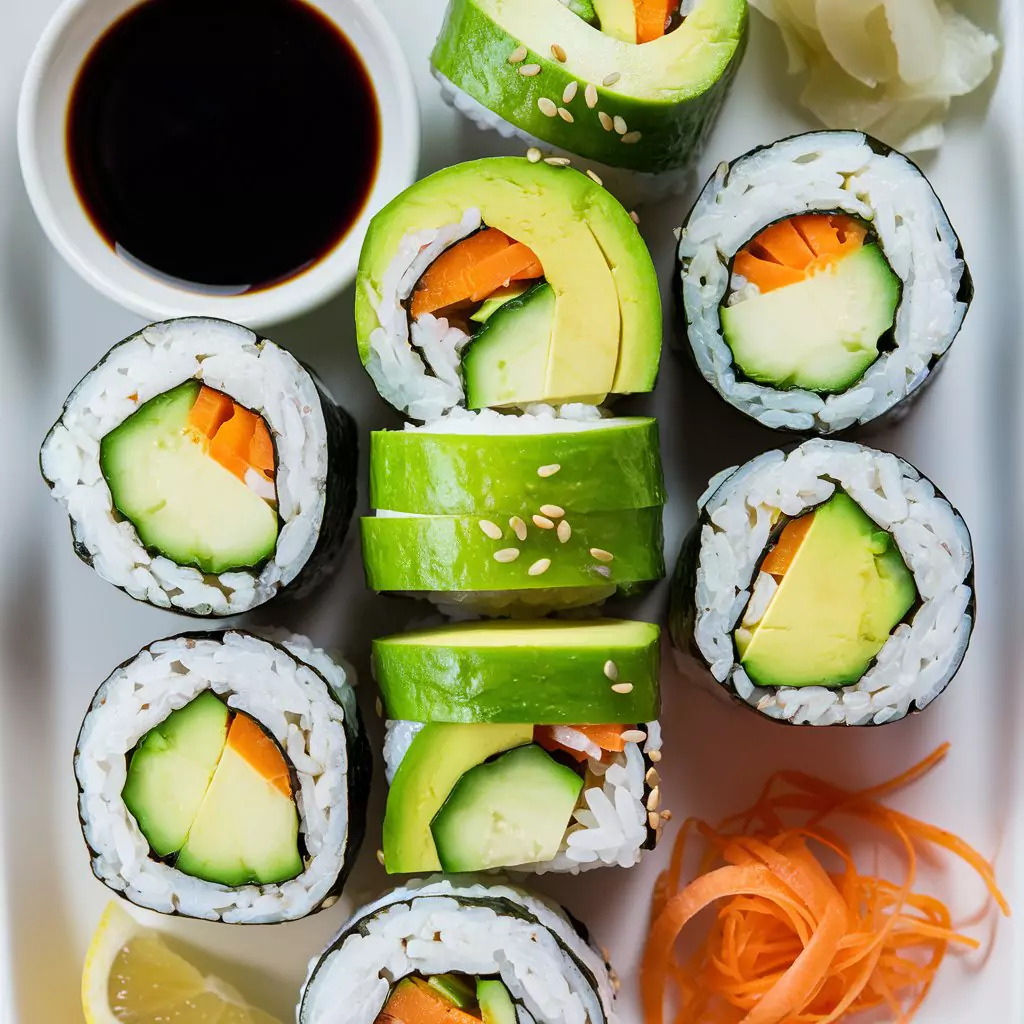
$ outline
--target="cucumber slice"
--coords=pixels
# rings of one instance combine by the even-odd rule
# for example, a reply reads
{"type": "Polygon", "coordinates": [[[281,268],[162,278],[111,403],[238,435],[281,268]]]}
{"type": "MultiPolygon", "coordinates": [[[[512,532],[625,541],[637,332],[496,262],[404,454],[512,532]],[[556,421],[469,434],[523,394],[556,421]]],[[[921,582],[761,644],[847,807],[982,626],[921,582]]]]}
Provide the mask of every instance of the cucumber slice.
{"type": "Polygon", "coordinates": [[[477,310],[470,316],[470,320],[482,324],[487,322],[493,314],[509,301],[520,296],[528,289],[529,285],[525,283],[514,283],[501,289],[483,302],[477,310]]]}
{"type": "Polygon", "coordinates": [[[637,723],[655,720],[659,713],[659,626],[631,620],[596,619],[575,622],[551,620],[529,622],[507,621],[464,623],[377,639],[372,643],[375,676],[390,718],[424,722],[568,724],[637,723]],[[632,683],[632,689],[624,694],[611,690],[612,676],[619,681],[632,683]]]}
{"type": "Polygon", "coordinates": [[[441,975],[434,975],[427,978],[427,984],[440,993],[456,1007],[465,1010],[474,1010],[477,1005],[477,996],[475,988],[465,976],[450,973],[441,975]]]}
{"type": "Polygon", "coordinates": [[[482,1016],[483,1024],[517,1024],[517,1017],[514,1004],[508,991],[502,982],[497,979],[478,979],[477,984],[477,999],[482,1016]]]}

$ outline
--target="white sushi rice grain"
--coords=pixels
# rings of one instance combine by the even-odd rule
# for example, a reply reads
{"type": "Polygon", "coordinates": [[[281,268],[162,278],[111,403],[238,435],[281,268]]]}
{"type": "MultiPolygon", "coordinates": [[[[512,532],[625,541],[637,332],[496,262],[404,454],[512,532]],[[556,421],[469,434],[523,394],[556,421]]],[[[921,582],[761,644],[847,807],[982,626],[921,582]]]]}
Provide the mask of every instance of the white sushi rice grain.
{"type": "Polygon", "coordinates": [[[96,877],[137,905],[163,912],[234,923],[263,923],[301,918],[312,912],[331,891],[343,871],[349,835],[348,781],[349,739],[358,729],[352,680],[346,669],[303,637],[291,636],[280,646],[245,632],[232,631],[206,638],[185,636],[155,642],[111,674],[98,690],[82,726],[75,757],[81,820],[96,877]],[[189,876],[152,857],[148,842],[121,797],[127,775],[127,756],[143,736],[207,689],[224,698],[228,706],[253,716],[288,754],[300,785],[295,794],[306,857],[302,875],[276,885],[230,887],[189,876]]]}
{"type": "Polygon", "coordinates": [[[848,442],[812,438],[790,452],[771,451],[752,460],[718,483],[701,507],[708,520],[702,527],[694,597],[696,608],[694,639],[714,678],[764,714],[799,723],[856,725],[905,717],[913,705],[921,710],[943,690],[962,662],[972,630],[971,598],[972,546],[964,520],[911,465],[893,455],[848,442]],[[856,684],[834,689],[822,687],[782,687],[771,690],[753,685],[736,661],[733,637],[737,606],[744,610],[743,627],[755,626],[763,615],[772,590],[766,573],[753,574],[780,515],[795,516],[829,498],[838,484],[879,526],[891,533],[915,581],[921,602],[911,621],[897,626],[866,673],[856,684]]]}
{"type": "Polygon", "coordinates": [[[966,315],[967,304],[957,298],[965,270],[955,233],[935,193],[919,169],[900,153],[876,154],[862,133],[815,132],[787,139],[720,166],[700,196],[680,237],[678,250],[690,346],[701,373],[727,401],[769,427],[828,434],[877,417],[910,395],[929,375],[933,361],[948,351],[966,315]],[[841,210],[870,224],[903,290],[894,328],[895,349],[883,352],[854,387],[844,393],[824,396],[799,388],[780,390],[737,378],[731,351],[722,334],[720,307],[730,287],[729,265],[738,251],[770,224],[798,213],[841,210]]]}

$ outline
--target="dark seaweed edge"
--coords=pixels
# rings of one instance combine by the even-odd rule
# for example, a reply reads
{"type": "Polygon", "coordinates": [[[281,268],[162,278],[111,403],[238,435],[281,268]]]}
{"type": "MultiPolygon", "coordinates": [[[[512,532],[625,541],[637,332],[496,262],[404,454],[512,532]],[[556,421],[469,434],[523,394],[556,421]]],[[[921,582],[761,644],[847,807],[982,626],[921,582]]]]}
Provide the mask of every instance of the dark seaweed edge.
{"type": "MultiPolygon", "coordinates": [[[[95,878],[121,900],[162,915],[236,926],[270,925],[305,919],[333,906],[337,901],[356,861],[365,835],[367,808],[372,777],[372,753],[358,708],[355,722],[349,724],[349,715],[328,681],[316,667],[290,651],[280,643],[243,628],[226,628],[218,630],[187,631],[154,640],[114,667],[95,692],[77,734],[72,759],[72,766],[76,787],[76,808],[83,841],[89,853],[91,870],[95,878]],[[348,820],[343,861],[336,880],[316,905],[300,917],[283,917],[273,921],[227,921],[190,915],[179,910],[163,911],[133,901],[126,890],[113,888],[96,870],[96,861],[100,855],[89,843],[81,800],[84,794],[78,775],[79,746],[86,722],[93,711],[106,700],[97,703],[101,691],[111,676],[128,666],[158,643],[178,640],[223,642],[223,637],[232,633],[253,638],[273,647],[299,666],[308,668],[321,680],[330,699],[342,709],[348,757],[346,776],[348,820]]],[[[254,886],[262,892],[287,883],[274,883],[268,886],[254,886]]],[[[291,772],[295,768],[286,754],[287,763],[291,772]]],[[[241,887],[223,886],[226,891],[251,886],[241,887]]]]}
{"type": "MultiPolygon", "coordinates": [[[[710,665],[695,642],[696,606],[694,598],[702,528],[711,521],[706,509],[714,495],[738,472],[747,464],[739,467],[719,485],[701,508],[696,522],[685,537],[670,584],[668,623],[669,640],[674,648],[700,666],[711,684],[758,717],[779,725],[807,729],[882,727],[900,722],[927,709],[944,694],[958,673],[970,647],[977,619],[977,594],[975,584],[974,543],[966,519],[932,480],[906,459],[894,456],[918,473],[920,478],[932,486],[938,499],[946,501],[963,525],[971,547],[971,567],[963,583],[969,587],[971,595],[966,611],[970,618],[968,641],[941,688],[924,707],[919,707],[915,699],[904,714],[881,723],[868,722],[855,726],[845,722],[818,725],[811,723],[798,723],[764,714],[737,694],[731,678],[721,683],[710,674],[710,665]]],[[[860,448],[885,454],[891,454],[859,443],[860,448]]],[[[788,453],[801,445],[793,444],[782,450],[788,453]]]]}
{"type": "MultiPolygon", "coordinates": [[[[672,348],[677,351],[684,349],[699,376],[730,408],[763,427],[784,434],[799,436],[839,437],[870,424],[897,423],[912,407],[911,400],[919,397],[945,364],[969,314],[975,292],[972,274],[964,252],[962,241],[945,207],[926,174],[915,161],[865,132],[848,129],[820,129],[791,134],[775,141],[757,146],[735,158],[718,164],[698,193],[687,213],[681,228],[685,231],[698,203],[724,163],[726,167],[726,182],[735,165],[779,144],[808,135],[860,134],[874,154],[885,157],[894,152],[904,159],[918,174],[931,191],[951,228],[956,244],[954,255],[964,265],[961,280],[955,298],[967,306],[962,320],[944,352],[932,357],[927,372],[916,385],[892,406],[866,420],[859,420],[842,430],[832,431],[822,430],[817,425],[810,430],[782,426],[768,427],[750,412],[736,405],[698,370],[682,293],[683,264],[677,242],[671,275],[671,289],[673,309],[670,319],[675,325],[672,348]]],[[[902,305],[902,279],[900,302],[902,305]]]]}

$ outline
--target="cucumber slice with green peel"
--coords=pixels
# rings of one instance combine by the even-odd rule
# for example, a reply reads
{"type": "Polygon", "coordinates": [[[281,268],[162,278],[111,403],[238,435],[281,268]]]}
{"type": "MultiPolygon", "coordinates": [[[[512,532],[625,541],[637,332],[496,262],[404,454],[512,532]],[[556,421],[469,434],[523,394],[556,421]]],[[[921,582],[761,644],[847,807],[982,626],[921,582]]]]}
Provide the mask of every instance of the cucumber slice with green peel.
{"type": "Polygon", "coordinates": [[[477,984],[477,999],[482,1018],[483,1024],[517,1024],[517,1016],[514,1003],[505,985],[499,979],[478,979],[477,984]]]}
{"type": "Polygon", "coordinates": [[[526,283],[516,283],[499,290],[501,294],[493,295],[485,300],[475,312],[470,316],[470,320],[482,324],[487,322],[491,316],[509,301],[522,295],[530,286],[526,283]]]}
{"type": "Polygon", "coordinates": [[[510,751],[463,774],[430,825],[442,869],[447,872],[471,872],[549,861],[556,856],[583,787],[583,778],[571,768],[560,763],[534,743],[510,751]]]}
{"type": "Polygon", "coordinates": [[[554,528],[544,529],[534,526],[526,509],[519,515],[528,525],[525,542],[519,540],[504,512],[493,520],[479,516],[453,517],[365,517],[361,522],[364,565],[368,588],[379,591],[410,592],[469,592],[615,585],[627,590],[664,577],[662,509],[654,508],[572,515],[569,539],[563,544],[554,528]],[[519,551],[514,561],[505,562],[495,559],[498,551],[519,551]],[[501,539],[493,539],[480,526],[503,529],[501,539]],[[601,561],[590,552],[612,553],[612,561],[601,561]],[[535,570],[542,559],[551,563],[542,573],[535,570]]]}
{"type": "Polygon", "coordinates": [[[544,504],[559,505],[570,516],[577,513],[662,506],[666,500],[656,419],[641,417],[621,417],[575,425],[570,421],[556,421],[559,427],[546,432],[511,432],[516,422],[510,419],[510,433],[434,433],[424,430],[376,431],[371,434],[370,461],[370,507],[417,514],[459,515],[506,510],[527,510],[532,514],[544,504]]]}
{"type": "Polygon", "coordinates": [[[492,725],[475,725],[428,723],[414,737],[394,776],[387,798],[382,840],[385,870],[390,874],[440,870],[440,863],[430,828],[431,821],[465,772],[493,755],[532,742],[533,728],[532,724],[492,725]]]}
{"type": "Polygon", "coordinates": [[[635,723],[656,720],[660,707],[659,674],[659,626],[632,620],[597,619],[576,621],[541,620],[530,622],[506,621],[463,623],[376,639],[373,643],[374,671],[389,718],[420,722],[571,724],[635,723]],[[612,683],[632,683],[626,693],[612,690],[612,683]]]}
{"type": "Polygon", "coordinates": [[[456,1007],[465,1010],[474,1010],[478,1004],[477,990],[468,977],[451,973],[441,975],[433,975],[427,978],[427,984],[440,993],[456,1007]]]}
{"type": "Polygon", "coordinates": [[[566,7],[574,14],[589,24],[596,25],[597,19],[593,0],[567,0],[566,7]]]}

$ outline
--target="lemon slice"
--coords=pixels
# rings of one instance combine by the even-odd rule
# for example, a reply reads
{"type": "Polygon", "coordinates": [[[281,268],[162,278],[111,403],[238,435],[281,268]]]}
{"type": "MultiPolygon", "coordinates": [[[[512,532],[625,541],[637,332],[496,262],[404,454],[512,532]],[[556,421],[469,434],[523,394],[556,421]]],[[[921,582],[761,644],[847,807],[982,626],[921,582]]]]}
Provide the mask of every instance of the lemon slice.
{"type": "Polygon", "coordinates": [[[140,925],[116,904],[111,902],[103,914],[89,947],[83,971],[82,996],[86,1024],[156,1024],[166,1022],[177,1024],[281,1024],[278,1020],[247,1004],[239,993],[220,979],[204,976],[198,969],[168,948],[157,933],[140,925]]]}

